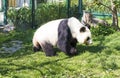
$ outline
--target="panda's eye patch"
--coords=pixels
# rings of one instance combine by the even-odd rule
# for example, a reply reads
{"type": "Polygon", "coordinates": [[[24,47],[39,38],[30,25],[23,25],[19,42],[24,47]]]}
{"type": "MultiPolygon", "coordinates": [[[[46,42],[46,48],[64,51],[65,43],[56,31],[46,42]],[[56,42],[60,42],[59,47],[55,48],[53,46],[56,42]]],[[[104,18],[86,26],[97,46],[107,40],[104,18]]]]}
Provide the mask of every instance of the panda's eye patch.
{"type": "Polygon", "coordinates": [[[90,37],[87,37],[86,41],[90,40],[90,37]]]}
{"type": "Polygon", "coordinates": [[[80,32],[85,32],[86,30],[85,26],[84,28],[83,26],[81,29],[80,27],[80,32]]]}

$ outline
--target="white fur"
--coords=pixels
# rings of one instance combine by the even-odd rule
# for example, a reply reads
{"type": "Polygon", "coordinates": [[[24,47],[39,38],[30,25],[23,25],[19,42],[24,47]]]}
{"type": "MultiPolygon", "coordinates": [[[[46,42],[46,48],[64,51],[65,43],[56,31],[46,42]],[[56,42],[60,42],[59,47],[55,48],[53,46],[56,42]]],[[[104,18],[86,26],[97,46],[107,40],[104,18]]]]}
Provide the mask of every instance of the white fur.
{"type": "MultiPolygon", "coordinates": [[[[91,33],[89,29],[81,23],[80,24],[79,20],[74,17],[71,17],[68,22],[68,26],[70,27],[73,38],[77,38],[77,41],[82,44],[84,43],[87,37],[90,37],[91,39],[91,33]],[[80,33],[80,29],[83,27],[87,28],[86,29],[86,32],[84,32],[80,33]]],[[[92,40],[89,40],[88,44],[91,44],[92,42],[92,40]]]]}
{"type": "MultiPolygon", "coordinates": [[[[57,31],[60,21],[64,19],[60,19],[58,20],[54,20],[47,23],[43,25],[39,28],[37,30],[34,35],[34,38],[33,39],[37,40],[40,44],[47,42],[53,45],[54,47],[56,45],[58,38],[58,29],[57,31]]],[[[34,44],[34,40],[33,41],[34,44]]],[[[36,44],[36,43],[35,42],[35,44],[36,44]]]]}
{"type": "Polygon", "coordinates": [[[91,34],[90,30],[86,27],[86,32],[80,33],[78,33],[77,38],[78,42],[83,44],[84,43],[85,43],[88,36],[90,39],[87,43],[87,44],[91,44],[92,42],[91,38],[91,34]]]}

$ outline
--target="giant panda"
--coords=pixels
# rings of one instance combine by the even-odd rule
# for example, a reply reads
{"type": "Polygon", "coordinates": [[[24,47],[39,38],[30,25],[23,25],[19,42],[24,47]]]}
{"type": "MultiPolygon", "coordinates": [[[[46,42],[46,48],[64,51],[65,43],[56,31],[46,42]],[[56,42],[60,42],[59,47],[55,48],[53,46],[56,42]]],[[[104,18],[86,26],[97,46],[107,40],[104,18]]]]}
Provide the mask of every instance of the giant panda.
{"type": "Polygon", "coordinates": [[[82,24],[78,19],[74,17],[69,17],[71,18],[63,19],[59,19],[51,21],[41,26],[35,31],[32,42],[33,42],[33,48],[34,52],[36,52],[40,50],[41,49],[45,52],[46,56],[55,56],[56,54],[56,53],[53,48],[56,46],[63,52],[68,55],[71,56],[71,55],[75,55],[77,54],[76,45],[78,41],[81,44],[91,44],[92,42],[90,29],[82,24]]]}

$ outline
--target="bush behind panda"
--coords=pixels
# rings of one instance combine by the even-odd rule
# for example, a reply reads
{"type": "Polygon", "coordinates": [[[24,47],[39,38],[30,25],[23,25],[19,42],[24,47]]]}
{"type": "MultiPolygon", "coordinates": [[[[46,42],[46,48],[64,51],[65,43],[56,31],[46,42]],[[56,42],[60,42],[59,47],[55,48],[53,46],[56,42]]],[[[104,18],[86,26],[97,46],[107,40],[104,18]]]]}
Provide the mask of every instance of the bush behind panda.
{"type": "Polygon", "coordinates": [[[80,23],[79,20],[74,17],[70,17],[72,18],[64,19],[60,19],[51,21],[45,24],[38,28],[34,34],[33,39],[33,48],[34,52],[39,51],[42,49],[45,52],[46,56],[55,56],[56,54],[56,53],[53,48],[55,47],[53,46],[56,46],[62,51],[66,54],[70,56],[72,55],[76,55],[77,54],[76,45],[78,41],[81,44],[91,44],[92,42],[91,36],[91,32],[90,32],[89,28],[80,23]]]}

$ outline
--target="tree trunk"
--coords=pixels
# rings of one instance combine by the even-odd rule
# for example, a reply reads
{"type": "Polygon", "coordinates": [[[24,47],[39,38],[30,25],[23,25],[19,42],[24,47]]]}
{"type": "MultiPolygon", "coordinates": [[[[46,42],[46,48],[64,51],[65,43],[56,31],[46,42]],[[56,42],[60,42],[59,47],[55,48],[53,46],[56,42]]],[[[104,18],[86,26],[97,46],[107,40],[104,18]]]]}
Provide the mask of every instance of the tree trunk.
{"type": "Polygon", "coordinates": [[[111,0],[111,4],[112,14],[112,26],[113,26],[119,30],[120,30],[119,26],[118,25],[118,20],[117,9],[113,1],[114,0],[111,0]]]}

